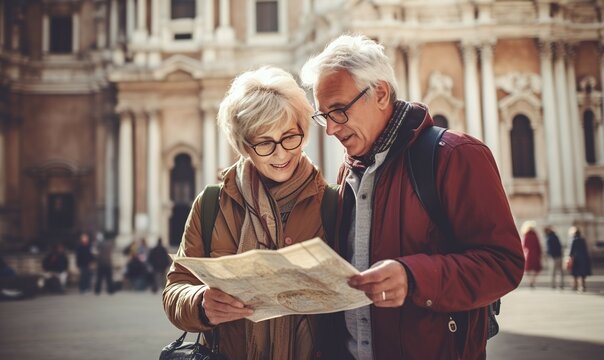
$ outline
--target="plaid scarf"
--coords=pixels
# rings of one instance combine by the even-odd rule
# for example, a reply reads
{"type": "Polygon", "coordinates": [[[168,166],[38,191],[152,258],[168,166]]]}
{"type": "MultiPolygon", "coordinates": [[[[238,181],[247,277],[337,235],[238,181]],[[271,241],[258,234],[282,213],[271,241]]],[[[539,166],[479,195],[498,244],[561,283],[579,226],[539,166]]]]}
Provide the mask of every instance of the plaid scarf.
{"type": "Polygon", "coordinates": [[[397,137],[400,128],[404,121],[408,112],[411,107],[408,102],[397,100],[394,104],[394,108],[393,113],[385,129],[373,145],[367,154],[360,156],[346,156],[345,162],[346,166],[352,170],[360,176],[365,172],[367,168],[374,164],[376,155],[390,148],[397,137]]]}
{"type": "Polygon", "coordinates": [[[239,244],[238,253],[260,248],[273,249],[284,247],[282,232],[283,228],[281,210],[283,208],[290,210],[300,192],[312,183],[318,171],[307,156],[303,152],[298,165],[290,179],[282,183],[272,183],[272,187],[267,186],[267,179],[263,178],[250,160],[242,158],[234,165],[237,173],[236,184],[245,202],[245,214],[244,221],[241,227],[241,236],[239,244]]]}

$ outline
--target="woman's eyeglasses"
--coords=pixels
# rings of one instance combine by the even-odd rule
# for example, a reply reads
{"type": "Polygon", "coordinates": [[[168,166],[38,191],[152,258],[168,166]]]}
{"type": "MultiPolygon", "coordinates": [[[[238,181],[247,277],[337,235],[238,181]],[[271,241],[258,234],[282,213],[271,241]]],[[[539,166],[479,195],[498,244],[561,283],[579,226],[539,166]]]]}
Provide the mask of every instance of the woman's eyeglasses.
{"type": "Polygon", "coordinates": [[[257,155],[262,156],[268,156],[272,154],[275,150],[277,145],[279,144],[286,150],[294,150],[300,146],[304,137],[304,134],[294,134],[283,137],[280,141],[268,140],[255,144],[248,144],[256,153],[257,155]]]}

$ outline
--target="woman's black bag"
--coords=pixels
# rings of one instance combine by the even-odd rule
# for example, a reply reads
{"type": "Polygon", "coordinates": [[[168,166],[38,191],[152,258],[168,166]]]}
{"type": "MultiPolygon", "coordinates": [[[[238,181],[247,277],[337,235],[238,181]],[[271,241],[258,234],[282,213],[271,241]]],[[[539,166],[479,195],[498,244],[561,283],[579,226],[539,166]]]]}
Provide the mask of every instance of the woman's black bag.
{"type": "Polygon", "coordinates": [[[214,334],[212,343],[213,344],[211,349],[199,342],[201,333],[198,334],[195,342],[184,342],[187,332],[184,332],[184,334],[176,340],[163,348],[160,354],[159,360],[226,360],[226,357],[218,353],[218,337],[214,334]]]}

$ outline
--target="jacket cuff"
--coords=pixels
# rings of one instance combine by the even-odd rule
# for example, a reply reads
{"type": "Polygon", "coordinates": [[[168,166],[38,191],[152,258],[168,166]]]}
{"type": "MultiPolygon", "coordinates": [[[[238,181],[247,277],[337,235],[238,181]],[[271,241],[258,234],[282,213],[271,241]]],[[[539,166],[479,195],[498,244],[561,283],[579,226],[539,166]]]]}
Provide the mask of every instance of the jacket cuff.
{"type": "Polygon", "coordinates": [[[202,325],[202,326],[207,327],[212,327],[215,325],[212,325],[206,315],[205,310],[202,305],[203,301],[203,296],[205,291],[208,287],[207,286],[203,286],[200,291],[201,291],[201,296],[198,298],[200,299],[198,305],[198,318],[202,325]]]}
{"type": "Polygon", "coordinates": [[[415,288],[415,279],[412,273],[407,265],[400,259],[394,259],[397,261],[402,265],[405,270],[407,278],[408,287],[407,292],[407,296],[410,296],[413,292],[415,288]]]}

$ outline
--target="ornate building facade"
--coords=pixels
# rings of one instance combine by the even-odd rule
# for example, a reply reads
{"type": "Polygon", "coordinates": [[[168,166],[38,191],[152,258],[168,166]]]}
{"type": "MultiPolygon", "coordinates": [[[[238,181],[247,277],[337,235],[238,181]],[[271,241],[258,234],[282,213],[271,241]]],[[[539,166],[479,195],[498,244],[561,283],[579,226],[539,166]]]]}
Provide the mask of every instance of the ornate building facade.
{"type": "MultiPolygon", "coordinates": [[[[582,226],[594,254],[604,255],[604,139],[602,90],[604,78],[604,27],[602,21],[604,1],[570,0],[477,0],[473,1],[363,0],[317,1],[251,0],[0,0],[0,242],[6,249],[33,242],[46,242],[72,236],[79,230],[100,231],[117,236],[121,245],[136,237],[161,237],[177,244],[191,203],[205,184],[216,182],[219,170],[234,162],[234,154],[216,125],[215,118],[220,101],[233,78],[242,71],[270,63],[296,74],[305,60],[342,32],[363,33],[383,43],[392,61],[400,87],[400,98],[427,103],[437,123],[481,138],[493,151],[518,224],[529,219],[554,226],[561,235],[573,224],[582,226]]],[[[325,136],[319,127],[313,127],[307,152],[332,182],[344,152],[338,142],[325,136]]]]}

